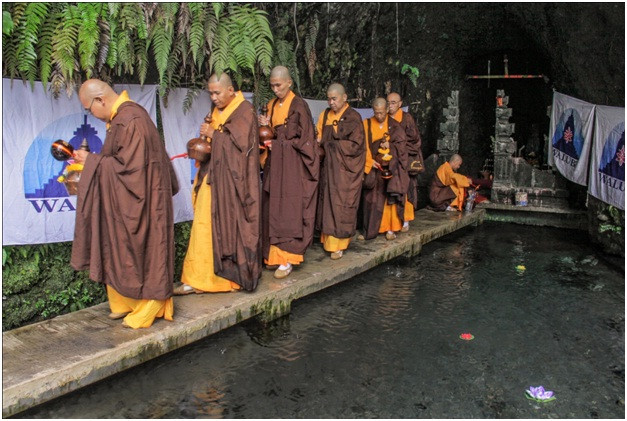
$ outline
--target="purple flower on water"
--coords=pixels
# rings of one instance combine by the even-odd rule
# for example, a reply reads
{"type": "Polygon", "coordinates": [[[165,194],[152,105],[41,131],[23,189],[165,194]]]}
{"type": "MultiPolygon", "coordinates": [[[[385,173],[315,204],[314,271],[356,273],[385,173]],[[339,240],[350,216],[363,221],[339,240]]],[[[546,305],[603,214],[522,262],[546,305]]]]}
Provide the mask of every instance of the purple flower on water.
{"type": "Polygon", "coordinates": [[[546,391],[543,386],[534,387],[530,386],[531,387],[527,390],[525,392],[527,398],[539,402],[546,402],[551,401],[555,399],[553,391],[546,391]]]}

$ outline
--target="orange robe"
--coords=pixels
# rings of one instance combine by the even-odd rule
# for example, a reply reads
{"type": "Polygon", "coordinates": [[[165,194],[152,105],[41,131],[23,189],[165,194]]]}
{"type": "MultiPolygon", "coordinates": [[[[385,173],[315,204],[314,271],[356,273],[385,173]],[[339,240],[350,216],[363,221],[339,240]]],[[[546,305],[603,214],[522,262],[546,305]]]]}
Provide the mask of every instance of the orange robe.
{"type": "Polygon", "coordinates": [[[463,206],[465,190],[465,188],[471,186],[466,176],[456,173],[447,161],[440,166],[436,172],[436,175],[441,183],[445,186],[449,187],[455,195],[455,197],[449,205],[450,207],[455,208],[461,211],[463,206]]]}

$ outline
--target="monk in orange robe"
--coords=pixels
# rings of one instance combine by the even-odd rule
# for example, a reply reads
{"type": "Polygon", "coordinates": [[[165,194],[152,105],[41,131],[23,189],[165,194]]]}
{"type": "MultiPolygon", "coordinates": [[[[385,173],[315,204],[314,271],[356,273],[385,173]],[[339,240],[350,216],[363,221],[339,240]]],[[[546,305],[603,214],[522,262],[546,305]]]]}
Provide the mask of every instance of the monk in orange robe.
{"type": "Polygon", "coordinates": [[[320,167],[317,142],[315,138],[312,117],[307,103],[291,90],[292,82],[288,69],[283,66],[276,66],[270,74],[270,86],[277,97],[268,103],[269,116],[258,116],[259,125],[268,125],[273,128],[276,138],[269,142],[263,173],[262,200],[262,242],[264,259],[268,268],[275,268],[274,277],[280,279],[287,277],[295,266],[303,262],[306,249],[311,245],[313,239],[320,167]]]}
{"type": "Polygon", "coordinates": [[[320,232],[323,246],[333,260],[340,259],[347,248],[356,229],[358,208],[360,200],[363,172],[366,156],[364,131],[360,114],[349,106],[344,88],[341,84],[333,83],[327,90],[329,108],[322,112],[317,123],[318,140],[324,154],[321,164],[319,187],[319,197],[316,216],[316,230],[320,232]]]}
{"type": "Polygon", "coordinates": [[[428,208],[438,211],[461,211],[464,203],[465,189],[471,185],[473,180],[456,172],[462,164],[462,157],[457,154],[453,154],[449,160],[441,165],[435,173],[429,189],[429,196],[431,204],[428,208]]]}
{"type": "Polygon", "coordinates": [[[392,240],[396,238],[396,233],[403,229],[408,179],[406,141],[404,131],[398,122],[388,115],[386,100],[382,98],[376,98],[372,104],[374,116],[363,121],[367,144],[364,184],[362,190],[362,214],[364,239],[373,239],[380,233],[386,233],[386,240],[392,240]],[[391,178],[383,179],[383,170],[388,170],[391,178]]]}
{"type": "Polygon", "coordinates": [[[261,241],[259,156],[257,120],[251,103],[245,100],[241,91],[236,91],[229,76],[223,72],[219,78],[214,74],[209,78],[208,89],[214,106],[211,116],[211,123],[202,123],[199,134],[206,136],[211,145],[211,157],[199,165],[192,194],[194,213],[189,245],[183,266],[181,285],[174,288],[175,295],[210,292],[228,292],[243,289],[249,291],[255,290],[261,274],[261,241]]]}
{"type": "Polygon", "coordinates": [[[172,197],[178,190],[178,182],[172,166],[156,127],[145,109],[131,100],[125,90],[119,96],[108,84],[95,78],[84,82],[79,91],[79,98],[85,110],[106,123],[107,133],[101,152],[97,154],[79,150],[74,153],[75,163],[85,163],[78,188],[75,231],[72,249],[71,266],[78,271],[88,269],[91,280],[106,284],[111,319],[124,318],[122,326],[134,328],[148,328],[157,317],[172,321],[174,309],[172,297],[174,269],[174,230],[172,197]]]}
{"type": "Polygon", "coordinates": [[[408,157],[408,166],[407,168],[409,176],[407,202],[405,206],[404,224],[401,231],[405,232],[409,230],[409,222],[414,220],[414,216],[415,210],[418,206],[418,185],[417,176],[424,171],[424,162],[421,147],[421,137],[419,129],[414,119],[411,114],[401,110],[403,103],[399,93],[392,92],[387,96],[388,112],[393,119],[400,123],[405,133],[406,139],[406,146],[408,157]]]}

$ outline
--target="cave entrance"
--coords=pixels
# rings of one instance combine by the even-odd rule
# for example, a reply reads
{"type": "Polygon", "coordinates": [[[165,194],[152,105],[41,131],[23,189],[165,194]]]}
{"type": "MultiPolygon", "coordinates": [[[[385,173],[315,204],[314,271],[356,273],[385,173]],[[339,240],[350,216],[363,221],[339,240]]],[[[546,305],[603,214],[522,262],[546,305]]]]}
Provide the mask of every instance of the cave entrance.
{"type": "Polygon", "coordinates": [[[478,105],[478,111],[483,124],[481,124],[481,136],[487,139],[494,135],[496,118],[495,114],[497,90],[504,90],[509,99],[509,107],[513,110],[510,122],[515,124],[515,131],[512,136],[517,145],[517,152],[536,168],[546,168],[547,159],[546,155],[547,145],[545,138],[548,134],[550,121],[548,109],[552,102],[553,93],[544,72],[546,66],[536,53],[531,52],[515,53],[509,52],[505,54],[492,54],[477,58],[471,68],[477,73],[468,73],[468,86],[473,93],[473,103],[478,105]],[[482,62],[483,70],[476,72],[482,62]]]}

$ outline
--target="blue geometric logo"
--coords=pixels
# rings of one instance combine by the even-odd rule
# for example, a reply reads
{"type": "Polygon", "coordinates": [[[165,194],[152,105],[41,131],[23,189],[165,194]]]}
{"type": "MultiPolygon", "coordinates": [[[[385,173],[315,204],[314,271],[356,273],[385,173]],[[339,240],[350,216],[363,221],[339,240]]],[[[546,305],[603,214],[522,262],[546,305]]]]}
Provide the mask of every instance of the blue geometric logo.
{"type": "Polygon", "coordinates": [[[563,112],[557,125],[552,141],[553,147],[575,159],[579,160],[583,147],[584,141],[582,137],[582,121],[577,109],[570,108],[563,112]]]}
{"type": "Polygon", "coordinates": [[[26,199],[49,198],[58,198],[69,197],[66,188],[56,180],[63,172],[68,163],[55,160],[50,153],[50,149],[53,142],[58,139],[66,140],[77,150],[85,138],[87,141],[91,152],[100,153],[103,143],[99,133],[105,133],[105,124],[99,120],[81,113],[66,116],[53,122],[45,128],[36,136],[26,154],[24,166],[24,193],[26,199]]]}
{"type": "Polygon", "coordinates": [[[625,123],[623,122],[615,126],[608,136],[604,145],[603,152],[600,160],[599,171],[621,181],[625,181],[625,123]]]}

